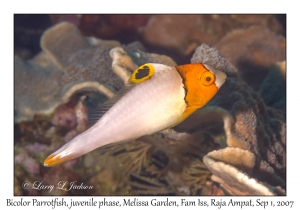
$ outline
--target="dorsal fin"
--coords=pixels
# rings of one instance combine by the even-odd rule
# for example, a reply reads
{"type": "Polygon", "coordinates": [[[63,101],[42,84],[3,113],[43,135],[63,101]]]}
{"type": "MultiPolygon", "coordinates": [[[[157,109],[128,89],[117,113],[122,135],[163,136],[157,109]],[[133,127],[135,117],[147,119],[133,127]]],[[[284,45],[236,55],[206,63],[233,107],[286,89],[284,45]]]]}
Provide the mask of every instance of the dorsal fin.
{"type": "Polygon", "coordinates": [[[130,84],[128,85],[126,85],[122,88],[110,99],[102,104],[100,104],[95,107],[90,106],[92,105],[86,104],[88,111],[87,115],[88,119],[88,123],[89,127],[93,126],[112,106],[128,92],[136,85],[130,84]]]}

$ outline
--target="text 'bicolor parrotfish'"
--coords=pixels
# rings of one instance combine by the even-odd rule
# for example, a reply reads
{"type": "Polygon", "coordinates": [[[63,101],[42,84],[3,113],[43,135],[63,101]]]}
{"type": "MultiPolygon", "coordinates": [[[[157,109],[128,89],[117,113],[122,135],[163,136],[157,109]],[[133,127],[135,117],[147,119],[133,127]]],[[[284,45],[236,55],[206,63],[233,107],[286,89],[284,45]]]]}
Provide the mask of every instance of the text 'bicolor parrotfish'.
{"type": "Polygon", "coordinates": [[[226,79],[226,75],[222,72],[208,65],[199,63],[182,65],[173,67],[155,63],[149,63],[141,66],[134,71],[129,79],[130,85],[125,87],[114,97],[103,104],[95,111],[95,116],[99,118],[96,123],[84,132],[78,135],[51,155],[44,161],[44,165],[50,167],[80,156],[85,154],[95,149],[106,145],[135,139],[145,135],[149,135],[154,133],[174,126],[181,122],[198,109],[206,105],[215,95],[226,79]]]}

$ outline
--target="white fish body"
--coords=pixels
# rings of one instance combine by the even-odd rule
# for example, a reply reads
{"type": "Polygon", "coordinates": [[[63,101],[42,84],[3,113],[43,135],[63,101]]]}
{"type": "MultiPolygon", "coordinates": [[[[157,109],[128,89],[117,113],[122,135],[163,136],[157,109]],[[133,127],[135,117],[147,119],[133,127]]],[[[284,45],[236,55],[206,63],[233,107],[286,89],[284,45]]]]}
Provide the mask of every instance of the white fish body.
{"type": "Polygon", "coordinates": [[[202,107],[212,99],[226,79],[226,75],[222,72],[204,64],[188,64],[174,67],[170,67],[162,64],[153,64],[144,64],[134,71],[129,81],[136,84],[120,92],[119,95],[106,102],[97,112],[102,117],[95,115],[97,122],[90,128],[77,136],[47,158],[44,163],[45,166],[53,166],[66,161],[80,156],[102,146],[138,138],[139,137],[157,132],[173,126],[179,123],[195,111],[202,107]]]}
{"type": "MultiPolygon", "coordinates": [[[[173,67],[169,67],[161,64],[155,64],[155,74],[148,80],[140,83],[134,86],[124,95],[90,128],[77,136],[54,153],[48,157],[54,156],[60,160],[67,159],[62,162],[72,159],[87,153],[99,147],[109,144],[133,139],[160,131],[176,124],[186,108],[186,104],[184,100],[185,92],[180,74],[173,67]]],[[[43,165],[48,166],[47,159],[43,165]]],[[[62,161],[54,162],[54,166],[62,161]]]]}

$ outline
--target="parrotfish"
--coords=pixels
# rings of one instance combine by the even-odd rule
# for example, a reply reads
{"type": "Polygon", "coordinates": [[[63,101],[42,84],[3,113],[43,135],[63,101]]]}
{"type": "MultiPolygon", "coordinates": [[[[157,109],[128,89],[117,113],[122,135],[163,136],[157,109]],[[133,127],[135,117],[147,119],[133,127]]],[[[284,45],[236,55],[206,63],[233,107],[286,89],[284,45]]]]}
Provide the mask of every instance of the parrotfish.
{"type": "Polygon", "coordinates": [[[145,135],[149,135],[177,125],[198,109],[206,105],[215,95],[226,80],[226,74],[209,65],[200,63],[181,65],[173,67],[155,63],[147,63],[137,68],[132,74],[129,79],[129,85],[120,90],[115,96],[94,110],[94,114],[90,115],[92,120],[97,122],[88,129],[74,138],[48,157],[44,162],[45,166],[51,167],[69,160],[83,155],[97,148],[110,144],[123,142],[136,139],[145,135]]]}

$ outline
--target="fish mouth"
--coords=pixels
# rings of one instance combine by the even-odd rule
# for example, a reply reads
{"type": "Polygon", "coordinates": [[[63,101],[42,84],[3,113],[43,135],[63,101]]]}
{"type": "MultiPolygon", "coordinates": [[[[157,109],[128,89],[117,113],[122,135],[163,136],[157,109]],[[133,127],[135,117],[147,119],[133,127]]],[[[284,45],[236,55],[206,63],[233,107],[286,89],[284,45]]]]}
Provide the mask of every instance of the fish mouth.
{"type": "Polygon", "coordinates": [[[224,83],[227,77],[225,73],[220,70],[217,69],[207,64],[203,64],[207,70],[211,71],[215,76],[215,83],[218,88],[219,90],[220,88],[224,83]]]}

